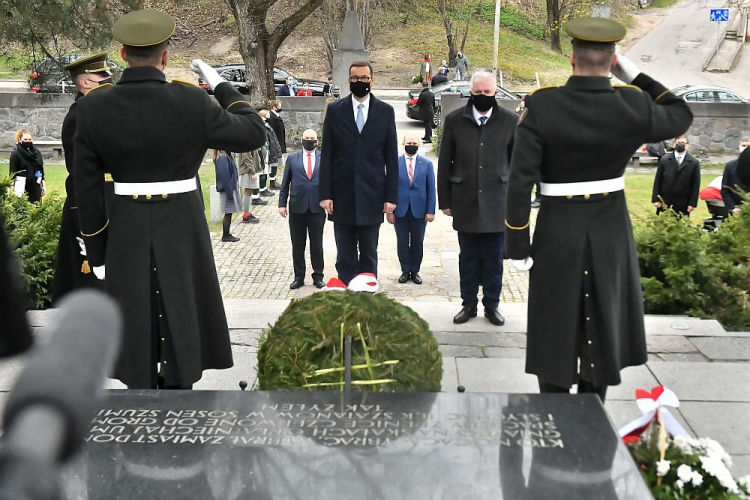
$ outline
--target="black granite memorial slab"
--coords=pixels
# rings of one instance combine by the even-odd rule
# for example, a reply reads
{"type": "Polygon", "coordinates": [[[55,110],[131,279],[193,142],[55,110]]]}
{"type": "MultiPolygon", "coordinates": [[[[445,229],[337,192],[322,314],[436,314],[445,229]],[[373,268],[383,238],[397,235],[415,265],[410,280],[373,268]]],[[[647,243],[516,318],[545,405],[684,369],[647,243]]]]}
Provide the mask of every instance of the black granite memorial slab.
{"type": "Polygon", "coordinates": [[[571,500],[648,499],[652,497],[596,395],[402,394],[312,392],[113,391],[105,408],[97,412],[82,453],[62,474],[67,499],[161,499],[165,500],[260,499],[455,499],[571,500]]]}

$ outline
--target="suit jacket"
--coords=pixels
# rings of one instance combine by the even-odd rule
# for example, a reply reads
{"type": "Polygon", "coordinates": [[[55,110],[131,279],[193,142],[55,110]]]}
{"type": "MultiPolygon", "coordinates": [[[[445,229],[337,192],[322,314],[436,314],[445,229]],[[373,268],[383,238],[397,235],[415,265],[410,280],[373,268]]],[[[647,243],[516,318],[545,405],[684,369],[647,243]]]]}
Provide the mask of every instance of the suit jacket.
{"type": "Polygon", "coordinates": [[[271,112],[267,122],[273,130],[279,142],[281,149],[282,154],[287,152],[286,139],[286,134],[285,125],[283,119],[279,116],[278,116],[273,112],[271,112]]]}
{"type": "Polygon", "coordinates": [[[371,94],[367,121],[361,133],[357,130],[351,95],[329,104],[324,124],[320,169],[320,200],[333,199],[333,213],[329,219],[335,222],[353,225],[371,225],[383,223],[383,205],[386,201],[395,205],[398,195],[398,149],[394,109],[371,94]]]}
{"type": "Polygon", "coordinates": [[[494,103],[492,114],[483,127],[479,126],[473,117],[473,105],[469,102],[466,106],[453,111],[445,117],[443,135],[440,146],[437,184],[440,209],[451,209],[453,220],[453,228],[457,231],[472,233],[486,233],[503,232],[505,228],[506,198],[511,154],[513,150],[514,136],[518,116],[494,103]]]}
{"type": "Polygon", "coordinates": [[[283,84],[280,88],[278,93],[277,96],[292,96],[296,94],[293,94],[290,88],[287,84],[283,84]]]}
{"type": "Polygon", "coordinates": [[[685,154],[682,164],[678,164],[674,153],[668,153],[659,162],[653,188],[652,202],[661,201],[660,196],[666,205],[674,208],[675,210],[685,212],[688,206],[697,207],[700,187],[700,162],[689,153],[685,154]]]}
{"type": "Polygon", "coordinates": [[[404,217],[409,206],[415,218],[424,218],[426,214],[434,214],[436,202],[435,177],[432,161],[418,154],[414,166],[414,179],[410,186],[405,155],[400,155],[399,160],[399,183],[397,207],[393,214],[397,217],[404,217]]]}
{"type": "Polygon", "coordinates": [[[418,107],[420,119],[426,121],[430,121],[434,119],[435,109],[435,97],[432,91],[426,88],[420,93],[416,106],[418,107]]]}
{"type": "Polygon", "coordinates": [[[319,198],[321,156],[320,152],[315,152],[315,165],[312,178],[308,179],[305,162],[307,151],[298,151],[288,156],[279,193],[279,208],[287,206],[287,200],[289,200],[289,211],[293,213],[305,213],[309,211],[313,213],[322,213],[323,209],[319,206],[320,196],[319,198]]]}

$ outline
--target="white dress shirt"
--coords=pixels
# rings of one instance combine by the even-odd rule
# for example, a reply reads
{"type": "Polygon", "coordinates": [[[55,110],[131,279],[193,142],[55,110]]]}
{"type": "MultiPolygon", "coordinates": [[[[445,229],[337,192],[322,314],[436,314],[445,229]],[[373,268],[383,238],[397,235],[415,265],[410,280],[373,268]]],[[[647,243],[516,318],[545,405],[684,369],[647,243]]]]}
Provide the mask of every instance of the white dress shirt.
{"type": "Polygon", "coordinates": [[[487,122],[492,114],[493,108],[490,108],[486,114],[482,115],[476,108],[477,107],[472,106],[473,116],[477,124],[481,126],[482,124],[480,120],[481,117],[483,116],[487,117],[487,122]]]}
{"type": "MultiPolygon", "coordinates": [[[[360,104],[363,104],[362,112],[365,125],[368,119],[370,100],[370,94],[368,94],[365,100],[360,104]]],[[[358,106],[359,106],[360,102],[352,95],[352,100],[355,124],[359,110],[358,106]]]]}
{"type": "Polygon", "coordinates": [[[683,161],[685,157],[686,153],[687,152],[684,152],[681,154],[675,152],[674,155],[675,158],[679,166],[683,161]]]}
{"type": "Polygon", "coordinates": [[[308,158],[308,153],[311,153],[310,157],[311,159],[312,171],[313,175],[316,167],[316,150],[309,152],[308,151],[303,149],[303,169],[305,173],[306,174],[307,174],[308,158]]]}

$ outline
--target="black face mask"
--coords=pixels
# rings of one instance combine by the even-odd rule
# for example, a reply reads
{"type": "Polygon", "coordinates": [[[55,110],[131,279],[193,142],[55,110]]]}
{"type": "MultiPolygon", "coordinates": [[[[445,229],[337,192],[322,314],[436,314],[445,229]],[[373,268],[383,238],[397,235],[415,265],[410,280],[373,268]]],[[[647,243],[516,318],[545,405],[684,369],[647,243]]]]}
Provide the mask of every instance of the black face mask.
{"type": "Polygon", "coordinates": [[[408,155],[413,156],[418,153],[418,145],[405,145],[404,147],[405,151],[408,155]]]}
{"type": "Polygon", "coordinates": [[[470,98],[473,106],[480,112],[485,112],[492,108],[492,107],[495,102],[495,96],[490,96],[482,94],[471,94],[470,98]]]}
{"type": "Polygon", "coordinates": [[[676,144],[675,147],[675,151],[679,153],[683,153],[685,150],[686,149],[685,144],[676,144]]]}
{"type": "Polygon", "coordinates": [[[22,147],[28,150],[32,149],[34,145],[32,141],[27,141],[29,142],[23,141],[25,142],[21,142],[22,147]]]}
{"type": "Polygon", "coordinates": [[[370,92],[370,82],[365,83],[366,82],[359,82],[350,82],[350,90],[352,94],[359,98],[363,98],[367,96],[370,92]]]}
{"type": "Polygon", "coordinates": [[[313,151],[316,149],[317,145],[317,140],[302,139],[302,144],[303,148],[307,151],[313,151]]]}

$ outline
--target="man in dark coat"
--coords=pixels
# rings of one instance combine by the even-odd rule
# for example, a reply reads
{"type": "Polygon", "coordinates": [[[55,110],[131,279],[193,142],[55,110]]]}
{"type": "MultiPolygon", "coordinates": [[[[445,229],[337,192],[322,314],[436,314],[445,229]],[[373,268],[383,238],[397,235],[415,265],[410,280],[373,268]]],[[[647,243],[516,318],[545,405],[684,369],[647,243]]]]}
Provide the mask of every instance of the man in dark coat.
{"type": "Polygon", "coordinates": [[[227,324],[201,197],[197,192],[196,177],[207,148],[239,152],[260,148],[266,140],[265,124],[250,105],[230,83],[225,83],[215,70],[199,59],[190,66],[208,82],[220,106],[193,84],[166,81],[163,71],[168,59],[167,41],[174,31],[175,22],[167,13],[146,10],[128,13],[113,24],[113,37],[124,45],[120,53],[129,66],[116,86],[91,92],[78,104],[78,128],[75,138],[75,185],[81,229],[95,274],[103,278],[106,262],[107,290],[118,302],[123,312],[125,335],[114,375],[130,388],[190,388],[202,375],[202,370],[229,368],[233,362],[227,324]],[[116,195],[108,218],[103,199],[104,170],[112,173],[116,195]]]}
{"type": "Polygon", "coordinates": [[[25,290],[25,285],[21,270],[21,263],[13,252],[12,244],[5,230],[5,219],[0,214],[0,282],[3,288],[3,298],[0,302],[0,359],[18,354],[29,348],[33,340],[26,316],[26,312],[30,305],[25,290]]]}
{"type": "Polygon", "coordinates": [[[440,146],[437,181],[439,208],[447,215],[453,217],[453,228],[457,231],[460,248],[459,266],[462,309],[453,319],[454,323],[463,323],[477,315],[478,289],[481,281],[483,288],[483,303],[486,317],[495,325],[504,325],[504,319],[498,308],[502,283],[503,261],[505,206],[510,160],[514,145],[514,137],[517,115],[500,107],[496,100],[497,89],[492,73],[477,70],[471,77],[471,96],[466,106],[453,111],[444,120],[443,135],[440,146]]]}
{"type": "Polygon", "coordinates": [[[664,155],[659,161],[653,187],[652,202],[657,208],[657,215],[668,208],[688,217],[697,205],[700,188],[700,162],[688,152],[689,144],[686,136],[680,136],[675,139],[675,150],[671,153],[664,155]]]}
{"type": "Polygon", "coordinates": [[[78,101],[89,91],[102,85],[111,84],[112,80],[106,61],[107,53],[101,53],[95,55],[78,59],[66,67],[78,91],[75,99],[63,121],[61,136],[65,157],[65,164],[68,176],[65,182],[66,198],[63,208],[53,284],[52,301],[55,302],[71,290],[86,287],[104,289],[104,283],[91,272],[84,249],[79,243],[82,242],[79,226],[74,186],[74,136],[76,131],[77,109],[78,101]]]}
{"type": "Polygon", "coordinates": [[[431,139],[435,113],[435,97],[427,81],[422,83],[423,88],[415,105],[419,110],[420,119],[424,121],[424,136],[421,140],[425,143],[432,143],[431,139]]]}
{"type": "Polygon", "coordinates": [[[655,142],[684,133],[693,119],[687,104],[639,70],[631,61],[615,55],[614,41],[625,37],[625,28],[610,19],[580,18],[568,22],[564,28],[575,41],[570,59],[574,74],[562,88],[541,88],[525,98],[526,109],[517,129],[509,182],[506,251],[516,267],[530,270],[526,371],[538,376],[541,392],[566,392],[576,383],[580,392],[595,392],[604,400],[607,386],[620,384],[620,369],[647,362],[641,285],[636,250],[625,198],[623,174],[633,152],[643,143],[655,142]],[[542,199],[532,245],[530,239],[530,192],[540,175],[542,199]],[[633,84],[613,87],[608,79],[610,70],[622,81],[633,84]]]}
{"type": "MultiPolygon", "coordinates": [[[[272,100],[270,107],[270,115],[267,122],[273,130],[281,148],[282,157],[281,162],[285,164],[287,150],[285,125],[281,116],[282,108],[282,104],[280,100],[272,100]]],[[[276,182],[276,177],[278,166],[273,166],[272,164],[271,169],[272,179],[270,183],[271,188],[276,189],[278,186],[276,182]]]]}
{"type": "Polygon", "coordinates": [[[726,164],[723,174],[721,192],[725,207],[725,216],[739,213],[740,209],[739,206],[743,201],[742,193],[750,193],[750,153],[744,153],[750,145],[750,136],[742,138],[739,145],[740,155],[738,159],[732,160],[726,164]]]}
{"type": "Polygon", "coordinates": [[[320,170],[320,203],[333,222],[337,249],[336,267],[339,279],[346,284],[359,273],[372,273],[377,275],[377,250],[379,230],[383,220],[383,213],[393,213],[398,195],[398,145],[393,108],[369,93],[375,81],[370,63],[365,61],[352,63],[349,70],[350,96],[330,104],[325,117],[320,170]]]}
{"type": "Polygon", "coordinates": [[[319,206],[320,153],[316,151],[318,142],[316,131],[309,129],[304,131],[302,138],[303,151],[295,152],[288,157],[281,184],[278,207],[280,216],[289,218],[289,226],[292,248],[294,279],[289,289],[296,289],[303,286],[306,267],[305,260],[305,252],[306,242],[309,236],[313,285],[317,288],[324,288],[323,232],[325,221],[325,211],[319,206]],[[289,206],[287,211],[287,201],[289,206]]]}

